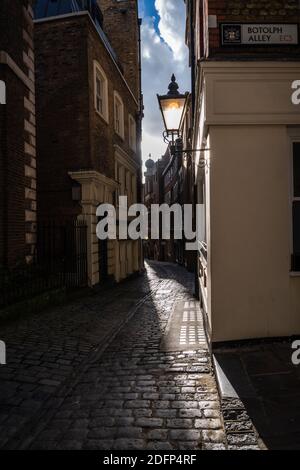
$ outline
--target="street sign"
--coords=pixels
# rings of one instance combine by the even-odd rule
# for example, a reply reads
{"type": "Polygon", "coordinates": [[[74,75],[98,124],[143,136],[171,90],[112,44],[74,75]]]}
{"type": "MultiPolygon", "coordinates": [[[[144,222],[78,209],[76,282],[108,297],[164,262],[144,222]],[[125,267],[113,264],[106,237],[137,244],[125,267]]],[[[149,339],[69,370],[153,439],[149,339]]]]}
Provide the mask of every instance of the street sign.
{"type": "Polygon", "coordinates": [[[222,24],[221,27],[222,45],[272,45],[270,46],[279,45],[296,45],[299,43],[298,24],[234,24],[222,24]]]}

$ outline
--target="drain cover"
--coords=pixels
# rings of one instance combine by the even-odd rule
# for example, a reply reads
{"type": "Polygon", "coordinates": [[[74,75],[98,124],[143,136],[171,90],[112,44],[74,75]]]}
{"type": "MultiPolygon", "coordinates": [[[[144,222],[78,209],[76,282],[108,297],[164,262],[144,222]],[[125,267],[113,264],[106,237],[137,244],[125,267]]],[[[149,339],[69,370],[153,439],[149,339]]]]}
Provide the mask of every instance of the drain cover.
{"type": "Polygon", "coordinates": [[[181,301],[176,303],[168,323],[166,331],[161,343],[161,349],[165,351],[189,351],[199,349],[207,348],[207,344],[204,330],[203,319],[199,304],[197,301],[181,301]]]}

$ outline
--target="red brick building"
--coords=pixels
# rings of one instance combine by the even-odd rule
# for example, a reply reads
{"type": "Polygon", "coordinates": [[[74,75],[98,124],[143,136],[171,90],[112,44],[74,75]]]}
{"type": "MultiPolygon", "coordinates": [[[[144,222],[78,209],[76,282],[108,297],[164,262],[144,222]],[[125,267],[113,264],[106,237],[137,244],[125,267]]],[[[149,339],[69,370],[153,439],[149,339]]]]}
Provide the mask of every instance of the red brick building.
{"type": "MultiPolygon", "coordinates": [[[[150,157],[146,162],[146,167],[144,189],[144,203],[150,213],[152,205],[166,205],[170,207],[176,205],[181,206],[183,211],[183,205],[193,205],[193,169],[193,164],[191,154],[185,153],[184,154],[178,153],[172,156],[170,146],[168,146],[164,155],[156,162],[150,157]]],[[[170,234],[171,236],[169,240],[162,239],[162,229],[160,232],[160,240],[155,240],[151,239],[151,217],[149,217],[149,233],[148,240],[144,242],[145,252],[146,257],[160,261],[174,262],[184,266],[191,272],[195,270],[195,253],[186,250],[186,242],[184,230],[180,233],[181,239],[175,235],[176,228],[174,222],[174,218],[170,218],[170,234]]],[[[191,113],[191,97],[188,95],[181,131],[183,148],[187,149],[191,148],[192,125],[191,113]]]]}
{"type": "MultiPolygon", "coordinates": [[[[193,205],[193,167],[191,154],[185,153],[177,153],[174,155],[170,155],[169,160],[162,172],[162,179],[164,198],[164,202],[170,206],[177,205],[182,206],[182,213],[184,213],[184,205],[193,205]]],[[[186,250],[186,241],[184,230],[181,231],[182,239],[175,238],[176,227],[173,220],[171,223],[171,239],[163,244],[164,261],[175,262],[184,266],[191,272],[195,270],[195,253],[186,250]]],[[[192,149],[190,140],[192,127],[191,114],[191,101],[189,96],[188,98],[181,131],[182,139],[182,148],[187,149],[192,149]]],[[[167,153],[171,152],[168,147],[167,153]]]]}
{"type": "MultiPolygon", "coordinates": [[[[151,157],[146,162],[146,171],[144,174],[145,178],[144,189],[144,203],[150,215],[151,205],[158,204],[160,205],[164,203],[164,180],[162,176],[164,170],[170,160],[169,149],[166,152],[156,163],[151,157]]],[[[144,254],[146,258],[161,261],[166,261],[165,250],[166,242],[160,239],[156,240],[151,240],[151,218],[149,215],[149,222],[148,229],[149,233],[148,240],[144,242],[144,254]]]]}
{"type": "Polygon", "coordinates": [[[36,235],[36,141],[34,56],[33,33],[33,12],[30,1],[26,0],[15,1],[3,0],[0,3],[0,80],[6,83],[6,105],[0,105],[0,266],[12,267],[17,264],[21,264],[31,261],[35,253],[36,235]]]}
{"type": "Polygon", "coordinates": [[[46,0],[39,0],[36,4],[35,30],[38,134],[37,146],[41,156],[38,167],[39,174],[38,189],[39,215],[41,219],[64,219],[84,218],[88,225],[88,257],[89,281],[92,286],[108,276],[112,276],[118,281],[139,270],[142,262],[140,243],[128,241],[113,241],[100,243],[96,236],[97,217],[95,212],[100,203],[116,203],[119,195],[127,196],[129,205],[139,200],[141,185],[141,157],[140,150],[141,116],[139,25],[136,1],[100,1],[50,2],[46,0]],[[118,37],[122,30],[122,40],[118,37]]]}

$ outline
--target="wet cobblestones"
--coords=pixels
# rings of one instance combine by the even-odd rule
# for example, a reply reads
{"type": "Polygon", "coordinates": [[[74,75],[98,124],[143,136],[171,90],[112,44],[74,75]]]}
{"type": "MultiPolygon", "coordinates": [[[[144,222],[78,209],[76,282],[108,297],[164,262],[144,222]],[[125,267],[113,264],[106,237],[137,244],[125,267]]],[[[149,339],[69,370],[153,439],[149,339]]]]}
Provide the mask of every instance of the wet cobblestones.
{"type": "Polygon", "coordinates": [[[0,370],[1,392],[0,445],[5,448],[126,450],[132,449],[167,450],[223,449],[227,446],[217,389],[207,348],[187,351],[164,352],[161,348],[161,341],[175,302],[184,300],[192,301],[192,276],[182,268],[154,263],[147,268],[147,275],[115,288],[114,292],[98,295],[10,327],[0,333],[8,345],[8,366],[0,370]],[[114,338],[114,333],[136,305],[136,311],[132,311],[131,318],[114,338]],[[110,343],[103,353],[103,345],[108,339],[110,343]]]}

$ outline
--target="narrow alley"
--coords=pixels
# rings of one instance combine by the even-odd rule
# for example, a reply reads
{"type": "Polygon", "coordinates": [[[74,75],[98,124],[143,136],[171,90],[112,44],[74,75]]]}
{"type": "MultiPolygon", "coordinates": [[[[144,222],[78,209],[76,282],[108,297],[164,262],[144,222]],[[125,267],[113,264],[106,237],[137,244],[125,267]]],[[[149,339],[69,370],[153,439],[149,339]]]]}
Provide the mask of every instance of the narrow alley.
{"type": "MultiPolygon", "coordinates": [[[[300,4],[300,0],[234,0],[26,0],[0,0],[0,451],[70,451],[67,458],[81,456],[84,467],[92,454],[96,465],[197,465],[216,450],[229,456],[232,467],[231,451],[300,450],[300,4]]],[[[268,452],[249,452],[260,457],[264,459],[268,452]]],[[[53,452],[60,465],[62,452],[53,452]]]]}
{"type": "Polygon", "coordinates": [[[99,293],[33,317],[12,323],[0,330],[8,346],[8,366],[0,370],[1,390],[1,447],[25,449],[152,449],[156,450],[187,449],[225,449],[226,445],[217,390],[199,311],[192,295],[193,276],[180,267],[165,263],[151,263],[143,276],[126,282],[115,288],[113,297],[109,291],[99,293]],[[173,316],[181,315],[181,322],[173,316]]]}

